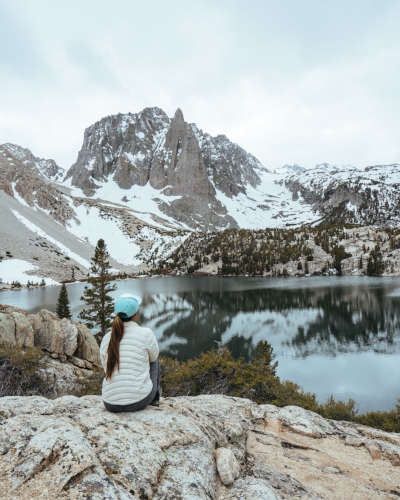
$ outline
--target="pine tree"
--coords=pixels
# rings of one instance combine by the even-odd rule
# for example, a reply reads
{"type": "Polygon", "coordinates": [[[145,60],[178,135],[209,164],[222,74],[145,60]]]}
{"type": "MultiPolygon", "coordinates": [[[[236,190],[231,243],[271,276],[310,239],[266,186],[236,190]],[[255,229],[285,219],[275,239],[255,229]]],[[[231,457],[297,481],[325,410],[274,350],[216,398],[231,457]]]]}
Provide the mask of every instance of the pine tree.
{"type": "Polygon", "coordinates": [[[69,301],[66,287],[65,283],[63,283],[60,291],[56,307],[56,312],[57,316],[61,319],[64,318],[71,319],[71,314],[69,306],[69,301]]]}
{"type": "Polygon", "coordinates": [[[83,296],[79,299],[86,302],[88,308],[81,311],[79,317],[88,328],[100,327],[100,331],[96,336],[99,343],[107,331],[106,330],[111,324],[111,314],[113,311],[113,298],[108,294],[116,289],[116,285],[109,284],[113,279],[109,272],[111,268],[109,261],[110,256],[105,243],[103,239],[99,239],[97,244],[90,269],[90,274],[87,280],[92,287],[85,286],[83,296]]]}

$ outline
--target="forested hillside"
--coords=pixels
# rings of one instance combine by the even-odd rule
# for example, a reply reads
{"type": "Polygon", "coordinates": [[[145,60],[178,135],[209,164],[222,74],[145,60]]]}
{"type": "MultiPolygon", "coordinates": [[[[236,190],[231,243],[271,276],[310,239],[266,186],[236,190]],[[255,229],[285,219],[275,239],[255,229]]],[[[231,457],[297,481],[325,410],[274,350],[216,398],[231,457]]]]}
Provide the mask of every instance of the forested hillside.
{"type": "Polygon", "coordinates": [[[366,227],[336,226],[325,227],[290,229],[268,229],[261,230],[229,229],[221,232],[205,233],[194,233],[166,259],[162,259],[157,263],[160,270],[165,269],[177,274],[184,273],[230,275],[299,276],[311,274],[353,274],[384,275],[397,274],[400,269],[400,229],[390,229],[382,231],[370,226],[366,227]]]}

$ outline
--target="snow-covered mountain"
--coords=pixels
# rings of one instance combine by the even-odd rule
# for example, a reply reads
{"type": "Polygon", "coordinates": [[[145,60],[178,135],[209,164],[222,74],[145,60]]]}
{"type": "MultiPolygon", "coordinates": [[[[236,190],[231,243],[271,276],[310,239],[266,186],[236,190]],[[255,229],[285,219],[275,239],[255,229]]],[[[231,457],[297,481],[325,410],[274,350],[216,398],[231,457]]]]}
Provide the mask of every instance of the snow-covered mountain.
{"type": "Polygon", "coordinates": [[[349,166],[330,168],[319,165],[313,169],[300,173],[289,175],[279,181],[280,185],[290,191],[294,200],[300,199],[325,221],[333,223],[344,222],[366,225],[373,224],[381,226],[400,227],[400,164],[369,166],[362,171],[349,166]]]}
{"type": "Polygon", "coordinates": [[[322,164],[308,170],[296,164],[288,165],[269,171],[252,155],[222,135],[212,137],[193,124],[186,123],[179,109],[171,119],[160,108],[147,108],[141,112],[106,117],[86,129],[82,148],[75,163],[65,175],[54,161],[36,158],[29,150],[10,144],[0,145],[0,204],[1,208],[0,271],[11,255],[29,264],[31,275],[50,276],[58,280],[70,278],[74,267],[75,278],[86,276],[94,246],[99,238],[104,238],[112,256],[114,269],[127,272],[151,267],[159,258],[172,252],[193,230],[212,231],[233,227],[256,229],[270,227],[293,227],[321,222],[344,222],[400,227],[400,165],[379,165],[359,170],[349,165],[341,166],[322,164]]]}
{"type": "Polygon", "coordinates": [[[274,170],[275,175],[276,174],[286,174],[299,173],[303,172],[307,169],[303,167],[302,167],[295,163],[296,164],[291,165],[287,164],[274,170]]]}
{"type": "Polygon", "coordinates": [[[100,237],[106,240],[114,270],[122,272],[130,272],[151,267],[159,254],[168,254],[183,241],[189,230],[184,230],[168,218],[159,218],[156,204],[149,207],[154,209],[150,213],[138,202],[133,209],[126,203],[113,202],[112,198],[121,198],[114,193],[104,200],[85,197],[81,190],[73,190],[62,184],[51,181],[32,164],[23,162],[11,153],[8,147],[0,146],[0,277],[5,283],[18,279],[26,283],[28,279],[34,281],[43,277],[57,280],[80,279],[86,277],[95,245],[100,237]],[[22,279],[20,269],[25,273],[22,279]]]}
{"type": "Polygon", "coordinates": [[[20,146],[8,143],[2,145],[3,152],[8,152],[15,158],[19,160],[24,164],[31,167],[47,179],[59,182],[62,181],[66,174],[65,170],[58,166],[54,160],[50,159],[42,159],[34,156],[29,149],[25,149],[20,146]]]}
{"type": "Polygon", "coordinates": [[[66,180],[71,179],[71,186],[79,188],[88,196],[98,195],[101,188],[107,182],[113,182],[122,190],[129,191],[140,186],[148,185],[169,198],[159,198],[158,205],[160,211],[191,228],[205,230],[219,228],[236,227],[237,223],[229,214],[227,210],[218,198],[217,191],[229,198],[246,193],[247,186],[255,187],[261,183],[259,174],[265,171],[258,160],[222,135],[214,137],[199,130],[196,125],[186,123],[179,108],[171,120],[160,108],[147,108],[140,113],[111,116],[104,118],[85,130],[83,145],[76,162],[67,173],[66,180]]]}

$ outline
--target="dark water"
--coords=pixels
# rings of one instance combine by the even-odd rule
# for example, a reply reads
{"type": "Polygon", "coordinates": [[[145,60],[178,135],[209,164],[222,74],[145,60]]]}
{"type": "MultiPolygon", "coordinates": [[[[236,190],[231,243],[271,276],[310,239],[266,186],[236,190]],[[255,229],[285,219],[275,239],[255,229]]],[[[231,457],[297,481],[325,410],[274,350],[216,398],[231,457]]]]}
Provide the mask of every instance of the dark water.
{"type": "MultiPolygon", "coordinates": [[[[268,278],[171,277],[165,278],[117,282],[118,289],[115,296],[128,291],[143,296],[141,324],[151,327],[158,339],[162,353],[184,360],[216,346],[216,341],[227,344],[235,356],[251,357],[258,342],[265,339],[272,344],[278,363],[278,376],[300,383],[307,390],[315,392],[321,401],[331,394],[342,399],[354,398],[360,405],[360,411],[391,408],[400,393],[400,278],[332,277],[274,279],[268,278]]],[[[47,287],[42,289],[1,292],[0,302],[14,305],[35,312],[43,308],[54,310],[60,287],[47,287]]],[[[79,300],[84,284],[68,285],[68,292],[75,320],[83,304],[79,300]]]]}

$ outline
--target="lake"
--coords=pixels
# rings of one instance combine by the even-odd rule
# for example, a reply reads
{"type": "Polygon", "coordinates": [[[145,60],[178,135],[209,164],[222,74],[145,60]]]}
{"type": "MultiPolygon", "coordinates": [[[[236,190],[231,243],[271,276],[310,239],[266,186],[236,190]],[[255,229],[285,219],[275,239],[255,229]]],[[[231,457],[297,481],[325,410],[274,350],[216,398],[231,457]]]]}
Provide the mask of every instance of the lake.
{"type": "MultiPolygon", "coordinates": [[[[260,340],[267,340],[273,347],[278,364],[277,373],[282,379],[289,379],[316,393],[319,401],[323,401],[331,394],[336,398],[346,399],[353,398],[358,402],[360,411],[391,409],[400,393],[400,278],[340,277],[284,278],[210,277],[166,277],[150,279],[117,281],[118,290],[112,296],[128,292],[143,296],[141,324],[150,327],[156,335],[163,355],[169,355],[181,360],[193,357],[216,346],[216,342],[227,344],[235,356],[253,357],[255,347],[260,340]]],[[[0,302],[23,308],[30,312],[36,312],[43,308],[54,310],[60,287],[54,286],[36,289],[0,292],[0,302]]],[[[67,285],[74,321],[84,305],[79,299],[85,284],[67,285]]]]}

